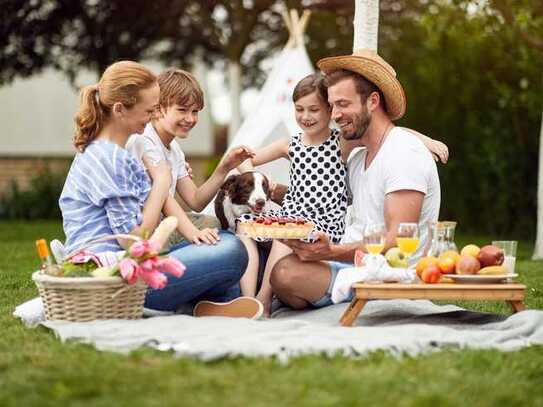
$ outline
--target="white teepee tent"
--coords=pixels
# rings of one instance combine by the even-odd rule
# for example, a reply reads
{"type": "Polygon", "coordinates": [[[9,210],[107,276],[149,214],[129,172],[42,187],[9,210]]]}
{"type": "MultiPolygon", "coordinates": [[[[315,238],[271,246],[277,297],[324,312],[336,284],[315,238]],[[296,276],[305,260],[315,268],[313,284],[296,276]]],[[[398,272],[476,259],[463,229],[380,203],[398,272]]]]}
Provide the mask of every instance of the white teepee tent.
{"type": "MultiPolygon", "coordinates": [[[[290,33],[290,37],[286,45],[274,62],[273,68],[262,89],[254,109],[249,113],[230,143],[229,148],[242,145],[255,149],[265,146],[278,139],[291,136],[300,131],[295,121],[292,93],[297,82],[314,71],[303,42],[303,33],[309,17],[308,10],[299,18],[296,10],[291,10],[290,16],[285,15],[285,21],[290,33]]],[[[284,160],[280,160],[259,167],[259,170],[270,176],[273,180],[284,184],[288,184],[288,163],[284,160]]]]}
{"type": "MultiPolygon", "coordinates": [[[[249,112],[241,126],[229,144],[229,148],[241,145],[245,145],[253,149],[257,149],[273,142],[280,138],[290,137],[300,130],[295,121],[292,97],[293,89],[299,80],[314,72],[303,42],[303,34],[310,15],[309,11],[305,11],[300,18],[295,10],[291,10],[289,15],[285,14],[284,18],[290,34],[290,38],[284,48],[276,58],[271,72],[260,92],[259,98],[253,110],[249,112]]],[[[284,184],[288,184],[288,164],[286,160],[281,159],[261,166],[257,169],[269,176],[273,181],[284,184]]],[[[204,213],[213,214],[213,202],[204,209],[204,213]]]]}

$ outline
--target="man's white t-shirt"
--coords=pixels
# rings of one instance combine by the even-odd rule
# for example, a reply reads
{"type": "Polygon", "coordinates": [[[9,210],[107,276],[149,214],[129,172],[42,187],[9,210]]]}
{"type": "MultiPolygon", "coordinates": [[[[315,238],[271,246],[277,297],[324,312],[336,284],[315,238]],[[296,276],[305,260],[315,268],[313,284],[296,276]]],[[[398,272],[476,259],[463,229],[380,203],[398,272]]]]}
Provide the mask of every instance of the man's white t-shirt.
{"type": "Polygon", "coordinates": [[[147,124],[143,133],[131,135],[126,145],[126,149],[129,151],[143,164],[142,159],[144,155],[156,166],[161,160],[166,160],[170,166],[172,179],[170,189],[170,195],[173,196],[175,195],[177,181],[189,175],[186,168],[185,156],[175,138],[170,144],[169,148],[165,146],[153,126],[151,122],[147,124]]]}
{"type": "Polygon", "coordinates": [[[353,196],[351,224],[346,228],[342,243],[348,243],[362,240],[363,236],[364,224],[385,223],[384,216],[384,206],[385,196],[390,193],[401,190],[413,190],[422,192],[424,196],[419,222],[420,233],[421,237],[419,247],[410,260],[410,264],[414,264],[421,256],[428,240],[428,222],[438,220],[440,204],[440,184],[436,164],[431,154],[421,140],[406,130],[396,127],[389,133],[369,167],[365,170],[366,149],[361,149],[352,154],[347,164],[349,185],[353,196]]]}

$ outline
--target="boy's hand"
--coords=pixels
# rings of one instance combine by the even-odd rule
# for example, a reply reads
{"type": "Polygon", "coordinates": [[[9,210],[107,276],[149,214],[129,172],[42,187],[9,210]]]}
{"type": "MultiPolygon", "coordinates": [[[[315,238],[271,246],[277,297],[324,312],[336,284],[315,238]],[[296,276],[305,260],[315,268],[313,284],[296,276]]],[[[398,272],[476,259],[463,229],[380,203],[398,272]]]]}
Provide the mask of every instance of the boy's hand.
{"type": "Polygon", "coordinates": [[[253,150],[246,146],[238,146],[227,153],[224,157],[219,165],[220,168],[226,172],[228,172],[242,164],[245,160],[253,158],[255,154],[253,150]]]}
{"type": "Polygon", "coordinates": [[[199,245],[203,243],[212,245],[217,244],[220,238],[217,228],[205,228],[197,231],[193,237],[189,239],[193,244],[199,245]]]}

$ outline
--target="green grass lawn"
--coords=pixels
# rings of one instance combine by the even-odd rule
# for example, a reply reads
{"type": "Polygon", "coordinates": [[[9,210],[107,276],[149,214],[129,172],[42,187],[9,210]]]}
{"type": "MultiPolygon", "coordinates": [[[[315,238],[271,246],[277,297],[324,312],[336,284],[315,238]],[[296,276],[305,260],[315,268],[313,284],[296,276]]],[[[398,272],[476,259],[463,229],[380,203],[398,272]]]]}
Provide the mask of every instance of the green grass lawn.
{"type": "MultiPolygon", "coordinates": [[[[516,352],[446,350],[414,358],[405,356],[399,360],[381,351],[360,359],[330,358],[319,356],[295,358],[286,366],[270,358],[228,360],[206,363],[184,358],[176,359],[169,353],[143,350],[127,355],[99,352],[90,346],[78,344],[62,344],[45,328],[28,329],[11,316],[16,305],[37,295],[37,291],[29,276],[39,263],[34,246],[35,239],[61,236],[61,224],[57,222],[35,222],[31,223],[0,223],[0,406],[121,406],[216,405],[220,406],[301,405],[379,405],[402,406],[469,405],[484,406],[543,406],[543,346],[533,347],[516,352]]],[[[529,286],[526,304],[529,308],[543,309],[543,263],[528,261],[532,245],[523,241],[517,263],[520,280],[529,286]]],[[[472,309],[500,313],[509,312],[505,305],[498,303],[459,303],[472,309]]],[[[492,239],[485,237],[464,237],[456,239],[459,247],[468,242],[483,244],[492,239]]]]}

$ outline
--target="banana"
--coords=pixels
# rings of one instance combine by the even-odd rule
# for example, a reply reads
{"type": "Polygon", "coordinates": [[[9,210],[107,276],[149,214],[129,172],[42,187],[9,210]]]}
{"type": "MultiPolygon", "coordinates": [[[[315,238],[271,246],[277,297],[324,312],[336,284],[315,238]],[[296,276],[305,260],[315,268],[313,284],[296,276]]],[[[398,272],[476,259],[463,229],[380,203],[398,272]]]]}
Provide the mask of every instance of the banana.
{"type": "Polygon", "coordinates": [[[507,269],[503,266],[489,266],[483,268],[479,270],[478,274],[481,275],[500,275],[507,274],[507,269]]]}

